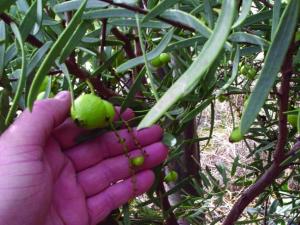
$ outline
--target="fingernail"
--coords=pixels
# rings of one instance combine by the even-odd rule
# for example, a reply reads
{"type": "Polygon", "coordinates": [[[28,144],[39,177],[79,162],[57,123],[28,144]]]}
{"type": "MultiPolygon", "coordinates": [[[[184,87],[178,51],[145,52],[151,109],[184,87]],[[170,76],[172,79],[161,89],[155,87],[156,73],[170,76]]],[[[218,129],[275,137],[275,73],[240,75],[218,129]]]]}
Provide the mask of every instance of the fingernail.
{"type": "Polygon", "coordinates": [[[55,97],[55,99],[63,100],[64,99],[68,97],[69,93],[68,91],[62,91],[58,93],[55,97]]]}

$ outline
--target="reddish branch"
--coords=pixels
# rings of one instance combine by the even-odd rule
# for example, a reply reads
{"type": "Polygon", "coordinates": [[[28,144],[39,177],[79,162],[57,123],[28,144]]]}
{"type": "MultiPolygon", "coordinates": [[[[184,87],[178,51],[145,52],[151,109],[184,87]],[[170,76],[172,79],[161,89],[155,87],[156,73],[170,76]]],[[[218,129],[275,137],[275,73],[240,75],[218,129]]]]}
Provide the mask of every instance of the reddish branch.
{"type": "Polygon", "coordinates": [[[106,36],[107,24],[107,20],[106,18],[101,20],[102,22],[101,40],[101,43],[99,51],[100,61],[100,65],[102,62],[102,60],[104,56],[104,48],[106,40],[106,36]]]}
{"type": "Polygon", "coordinates": [[[163,184],[163,181],[159,181],[158,187],[157,189],[157,193],[159,197],[161,202],[162,210],[164,212],[169,211],[169,215],[168,213],[166,220],[164,224],[167,225],[179,225],[177,221],[177,219],[174,213],[170,210],[171,208],[171,206],[163,184]]]}
{"type": "Polygon", "coordinates": [[[285,155],[285,145],[287,141],[288,132],[287,123],[287,117],[285,113],[288,109],[290,83],[290,79],[292,74],[292,67],[293,55],[296,49],[295,45],[293,43],[290,47],[281,70],[282,74],[281,82],[281,86],[278,97],[279,99],[279,129],[278,140],[273,157],[274,159],[272,164],[263,175],[259,178],[257,182],[248,188],[242,195],[234,205],[222,225],[233,225],[238,219],[246,207],[269,186],[270,186],[286,167],[279,166],[286,158],[289,154],[285,155]]]}
{"type": "Polygon", "coordinates": [[[135,56],[134,51],[132,47],[130,39],[115,27],[114,26],[111,30],[112,34],[118,39],[123,42],[124,42],[124,46],[123,47],[126,53],[129,58],[134,58],[135,56]]]}
{"type": "MultiPolygon", "coordinates": [[[[103,97],[108,98],[117,95],[113,90],[107,88],[101,81],[98,77],[90,77],[88,72],[82,68],[75,62],[68,58],[65,62],[66,65],[71,74],[83,81],[87,79],[89,79],[92,83],[97,92],[103,97]]],[[[42,47],[43,45],[44,44],[32,35],[28,35],[26,41],[32,45],[38,48],[42,47]]],[[[6,14],[1,12],[0,17],[6,24],[9,24],[15,21],[6,14]]]]}
{"type": "MultiPolygon", "coordinates": [[[[111,0],[100,0],[100,1],[108,3],[112,5],[127,9],[128,10],[139,13],[144,15],[148,14],[148,11],[139,7],[134,6],[123,3],[117,3],[111,0]]],[[[169,19],[159,16],[154,17],[158,19],[160,19],[159,20],[169,24],[175,27],[176,27],[193,32],[195,31],[194,29],[182,23],[169,19]]]]}

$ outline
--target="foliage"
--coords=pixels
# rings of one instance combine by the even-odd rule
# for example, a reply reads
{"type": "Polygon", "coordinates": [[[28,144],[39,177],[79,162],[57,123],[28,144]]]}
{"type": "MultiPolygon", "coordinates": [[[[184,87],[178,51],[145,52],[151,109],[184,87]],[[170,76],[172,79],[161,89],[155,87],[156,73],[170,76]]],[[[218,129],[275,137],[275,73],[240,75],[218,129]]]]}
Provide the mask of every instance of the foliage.
{"type": "Polygon", "coordinates": [[[144,198],[140,198],[111,215],[109,224],[176,224],[181,218],[185,224],[232,224],[239,219],[238,224],[299,224],[299,197],[298,192],[300,169],[298,159],[300,119],[299,107],[299,71],[300,59],[299,42],[299,24],[300,4],[298,0],[283,1],[259,0],[182,0],[172,1],[145,0],[141,1],[79,0],[19,0],[15,1],[0,1],[0,128],[2,133],[11,124],[18,113],[27,107],[31,108],[39,93],[43,91],[46,98],[63,90],[70,90],[74,98],[93,89],[96,94],[125,109],[129,107],[135,111],[137,117],[129,123],[140,128],[159,123],[165,130],[164,142],[170,146],[170,153],[167,161],[156,170],[156,182],[144,198]],[[232,130],[237,129],[247,147],[249,160],[243,163],[237,155],[231,165],[217,164],[215,174],[209,167],[200,167],[198,143],[207,147],[214,134],[214,113],[219,101],[228,101],[232,115],[232,130]],[[194,124],[198,117],[205,109],[211,112],[210,129],[207,135],[197,135],[194,124]],[[164,183],[164,174],[177,170],[178,180],[164,183]],[[245,106],[239,107],[234,104],[235,99],[243,100],[245,106]],[[287,123],[287,115],[294,115],[293,125],[287,123]],[[231,201],[230,208],[225,207],[225,201],[231,201]]]}

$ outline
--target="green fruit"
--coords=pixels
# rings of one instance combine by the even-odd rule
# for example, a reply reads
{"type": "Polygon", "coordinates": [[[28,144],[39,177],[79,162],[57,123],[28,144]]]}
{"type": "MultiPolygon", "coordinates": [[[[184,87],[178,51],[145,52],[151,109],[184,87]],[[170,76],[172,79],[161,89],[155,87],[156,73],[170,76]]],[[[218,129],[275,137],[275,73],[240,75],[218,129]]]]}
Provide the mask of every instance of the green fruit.
{"type": "Polygon", "coordinates": [[[138,167],[143,165],[145,160],[144,156],[136,156],[138,157],[131,158],[131,160],[130,161],[133,166],[138,167]]]}
{"type": "Polygon", "coordinates": [[[115,114],[115,110],[113,105],[109,102],[105,100],[102,100],[104,104],[105,108],[105,116],[107,125],[108,125],[112,122],[113,122],[115,114]]]}
{"type": "Polygon", "coordinates": [[[292,124],[292,127],[297,128],[298,115],[296,114],[289,114],[288,116],[287,114],[287,119],[291,126],[292,124]]]}
{"type": "Polygon", "coordinates": [[[231,133],[229,139],[230,142],[235,143],[233,142],[238,142],[244,139],[243,138],[243,137],[239,128],[235,128],[231,133]]]}
{"type": "Polygon", "coordinates": [[[93,94],[83,94],[76,99],[75,99],[74,103],[71,108],[71,118],[80,126],[84,128],[89,129],[102,128],[107,126],[106,115],[106,109],[105,104],[101,98],[93,94]]]}
{"type": "Polygon", "coordinates": [[[164,181],[168,183],[169,182],[173,182],[177,180],[178,178],[178,173],[177,172],[173,170],[174,171],[170,171],[164,178],[164,181]]]}
{"type": "Polygon", "coordinates": [[[51,92],[50,92],[48,97],[44,95],[47,93],[44,91],[42,92],[40,92],[37,97],[37,100],[40,100],[46,98],[50,98],[54,97],[53,93],[51,92]]]}
{"type": "Polygon", "coordinates": [[[246,65],[242,65],[244,66],[241,66],[240,72],[244,75],[246,75],[248,73],[248,69],[246,65]]]}
{"type": "Polygon", "coordinates": [[[161,55],[160,53],[160,57],[159,55],[160,61],[164,64],[166,64],[170,62],[171,60],[171,56],[170,55],[166,53],[162,53],[161,55]]]}
{"type": "Polygon", "coordinates": [[[163,62],[162,64],[161,60],[159,56],[153,59],[152,60],[151,62],[152,66],[157,67],[157,68],[162,66],[163,62]]]}
{"type": "Polygon", "coordinates": [[[247,77],[251,80],[254,80],[257,73],[255,69],[254,68],[250,68],[248,71],[247,77]]]}
{"type": "Polygon", "coordinates": [[[300,41],[300,31],[297,31],[295,37],[295,41],[300,41]]]}
{"type": "Polygon", "coordinates": [[[46,90],[49,82],[49,78],[50,77],[46,76],[43,81],[39,89],[39,92],[42,92],[46,90]]]}

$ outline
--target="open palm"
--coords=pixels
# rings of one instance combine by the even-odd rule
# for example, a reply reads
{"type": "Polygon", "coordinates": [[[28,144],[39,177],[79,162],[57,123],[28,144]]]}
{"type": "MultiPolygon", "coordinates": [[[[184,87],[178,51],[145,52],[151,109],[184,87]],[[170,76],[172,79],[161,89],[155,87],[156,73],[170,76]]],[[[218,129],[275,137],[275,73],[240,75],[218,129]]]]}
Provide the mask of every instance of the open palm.
{"type": "MultiPolygon", "coordinates": [[[[137,170],[135,177],[136,181],[132,183],[128,159],[123,153],[123,148],[113,132],[108,132],[93,140],[78,144],[73,140],[85,131],[77,127],[68,117],[70,105],[70,95],[66,92],[61,92],[56,98],[39,101],[35,105],[32,113],[25,111],[20,117],[0,138],[0,225],[61,225],[94,225],[102,220],[114,209],[125,203],[131,198],[148,190],[154,181],[154,173],[149,169],[161,163],[167,155],[167,149],[160,141],[163,131],[157,126],[139,131],[135,131],[134,135],[139,141],[147,153],[147,157],[143,166],[137,170]]],[[[124,138],[132,156],[140,155],[141,151],[134,144],[133,136],[125,129],[117,132],[124,138]]],[[[133,117],[132,111],[128,110],[121,115],[125,120],[133,117]]]]}

